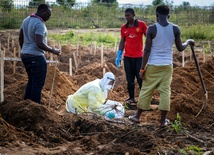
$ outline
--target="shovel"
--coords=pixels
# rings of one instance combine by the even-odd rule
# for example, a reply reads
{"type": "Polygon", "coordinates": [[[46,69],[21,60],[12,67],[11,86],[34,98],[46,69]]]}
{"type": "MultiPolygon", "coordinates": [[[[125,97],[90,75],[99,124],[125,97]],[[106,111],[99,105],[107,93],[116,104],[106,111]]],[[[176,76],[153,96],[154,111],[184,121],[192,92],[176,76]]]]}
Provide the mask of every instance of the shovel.
{"type": "Polygon", "coordinates": [[[191,46],[192,53],[195,61],[196,66],[199,76],[203,89],[205,96],[205,101],[202,106],[202,107],[196,116],[197,118],[198,116],[205,107],[206,109],[208,97],[208,91],[207,93],[206,89],[203,79],[201,71],[199,67],[199,66],[194,50],[194,46],[191,46]]]}

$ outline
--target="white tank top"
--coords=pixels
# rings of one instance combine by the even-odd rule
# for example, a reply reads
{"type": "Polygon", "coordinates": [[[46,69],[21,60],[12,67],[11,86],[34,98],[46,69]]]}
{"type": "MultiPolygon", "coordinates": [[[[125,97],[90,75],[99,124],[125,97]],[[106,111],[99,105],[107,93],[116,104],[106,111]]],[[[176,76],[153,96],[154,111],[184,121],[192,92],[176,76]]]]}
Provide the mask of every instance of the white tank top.
{"type": "Polygon", "coordinates": [[[149,57],[148,64],[153,65],[168,65],[172,64],[172,53],[173,53],[172,49],[173,43],[174,45],[175,38],[173,30],[173,25],[174,24],[170,23],[165,27],[161,26],[159,23],[155,23],[157,29],[157,33],[155,37],[155,38],[152,39],[152,43],[151,52],[149,57]]]}

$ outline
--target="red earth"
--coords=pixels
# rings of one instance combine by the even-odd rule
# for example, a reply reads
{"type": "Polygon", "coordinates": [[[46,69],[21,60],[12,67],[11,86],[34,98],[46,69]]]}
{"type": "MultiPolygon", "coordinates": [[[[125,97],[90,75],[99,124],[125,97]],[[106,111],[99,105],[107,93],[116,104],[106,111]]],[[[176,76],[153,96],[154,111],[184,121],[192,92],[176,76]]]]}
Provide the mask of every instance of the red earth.
{"type": "MultiPolygon", "coordinates": [[[[85,113],[77,115],[69,114],[64,113],[67,96],[73,93],[84,84],[97,78],[102,78],[103,70],[100,59],[101,50],[97,49],[96,55],[90,54],[90,47],[79,47],[81,52],[77,57],[78,67],[76,69],[72,53],[76,52],[76,47],[69,45],[62,45],[62,55],[58,58],[59,64],[49,64],[48,71],[45,85],[42,92],[42,103],[40,105],[28,100],[23,100],[24,92],[27,80],[27,76],[22,63],[17,61],[15,65],[12,61],[4,61],[4,93],[5,101],[0,104],[0,154],[15,155],[41,155],[58,155],[71,154],[80,155],[84,154],[93,155],[97,154],[110,155],[126,155],[165,154],[169,155],[180,154],[214,154],[214,61],[211,54],[206,54],[206,63],[203,62],[203,54],[199,51],[199,47],[195,48],[197,57],[208,94],[208,99],[207,106],[199,113],[206,99],[203,90],[194,60],[190,58],[189,53],[185,52],[185,66],[182,68],[182,54],[176,51],[174,53],[174,73],[171,88],[171,110],[167,116],[171,123],[168,127],[160,128],[159,124],[160,112],[157,108],[159,101],[159,94],[155,90],[150,111],[143,112],[141,116],[142,123],[138,124],[134,124],[127,119],[127,116],[132,115],[137,111],[126,109],[125,118],[118,122],[107,121],[101,116],[91,113],[85,113]],[[69,67],[69,58],[73,58],[73,76],[68,75],[69,67]],[[178,119],[177,115],[182,119],[178,119]]],[[[116,52],[112,49],[108,48],[104,48],[104,58],[106,62],[106,71],[110,71],[114,73],[117,81],[113,92],[110,92],[108,99],[118,101],[122,103],[128,96],[124,71],[115,67],[114,62],[116,52]]],[[[6,49],[5,57],[13,57],[13,50],[11,39],[9,50],[7,46],[7,40],[8,36],[14,37],[14,45],[18,50],[18,31],[5,31],[0,32],[1,40],[1,50],[6,49]]],[[[138,97],[140,88],[136,87],[136,100],[138,97]]],[[[53,40],[48,43],[53,45],[53,40]]],[[[58,60],[55,56],[53,60],[58,60]]],[[[48,60],[51,56],[47,55],[48,60]]],[[[197,42],[196,45],[201,45],[197,42]]]]}

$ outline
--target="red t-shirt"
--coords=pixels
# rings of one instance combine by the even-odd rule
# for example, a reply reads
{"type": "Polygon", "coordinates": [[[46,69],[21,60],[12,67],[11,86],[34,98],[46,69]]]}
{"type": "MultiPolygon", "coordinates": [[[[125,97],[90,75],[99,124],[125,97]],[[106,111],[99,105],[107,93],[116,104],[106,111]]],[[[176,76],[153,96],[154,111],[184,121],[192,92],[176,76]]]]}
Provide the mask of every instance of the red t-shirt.
{"type": "Polygon", "coordinates": [[[127,23],[122,25],[121,28],[121,38],[125,38],[125,49],[124,56],[135,58],[142,57],[143,55],[143,34],[146,34],[147,28],[147,26],[145,22],[141,21],[136,19],[133,27],[129,27],[128,28],[127,23]]]}

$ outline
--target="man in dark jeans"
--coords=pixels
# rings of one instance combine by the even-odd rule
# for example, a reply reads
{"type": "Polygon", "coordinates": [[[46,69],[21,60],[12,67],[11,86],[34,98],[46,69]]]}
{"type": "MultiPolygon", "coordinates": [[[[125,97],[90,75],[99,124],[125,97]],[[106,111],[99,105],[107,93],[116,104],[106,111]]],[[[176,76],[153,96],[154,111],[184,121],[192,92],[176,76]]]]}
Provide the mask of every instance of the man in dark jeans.
{"type": "Polygon", "coordinates": [[[36,14],[33,14],[24,19],[23,23],[22,23],[19,35],[19,42],[21,49],[22,47],[21,54],[21,58],[26,70],[28,77],[28,81],[25,92],[24,99],[29,99],[35,102],[40,104],[41,102],[41,92],[45,82],[47,70],[47,66],[46,59],[44,55],[46,50],[54,54],[59,55],[61,50],[52,48],[47,45],[47,38],[46,40],[47,33],[47,29],[45,25],[45,21],[46,21],[50,18],[52,10],[51,9],[47,4],[40,4],[37,9],[37,10],[36,14]]]}
{"type": "Polygon", "coordinates": [[[141,67],[142,58],[143,54],[143,35],[146,35],[147,27],[146,23],[142,21],[135,19],[135,14],[133,8],[129,8],[125,10],[125,17],[127,21],[127,23],[123,24],[121,27],[121,38],[119,46],[119,49],[117,53],[117,57],[115,63],[118,68],[120,67],[120,63],[123,52],[124,48],[125,49],[124,56],[124,67],[126,75],[127,83],[127,87],[129,95],[129,98],[124,102],[126,103],[128,107],[132,104],[130,103],[136,103],[135,101],[135,97],[134,93],[135,89],[135,76],[136,78],[140,89],[142,84],[142,80],[139,76],[139,72],[141,67]]]}

